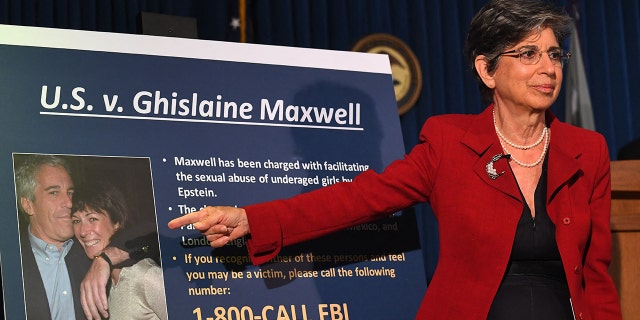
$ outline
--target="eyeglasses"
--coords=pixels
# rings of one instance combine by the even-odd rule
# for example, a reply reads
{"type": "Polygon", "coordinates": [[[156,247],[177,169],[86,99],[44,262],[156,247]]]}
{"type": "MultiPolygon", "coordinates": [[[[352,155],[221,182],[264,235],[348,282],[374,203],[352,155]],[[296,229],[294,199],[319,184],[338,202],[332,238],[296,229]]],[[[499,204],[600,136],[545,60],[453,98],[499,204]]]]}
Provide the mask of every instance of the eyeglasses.
{"type": "MultiPolygon", "coordinates": [[[[503,55],[512,57],[516,57],[520,59],[521,63],[526,65],[530,65],[537,64],[540,60],[543,52],[536,47],[521,47],[521,48],[500,53],[498,57],[503,55]]],[[[549,57],[551,61],[554,65],[562,67],[565,62],[569,60],[571,56],[570,52],[566,52],[562,49],[558,48],[552,48],[546,52],[549,57]]]]}

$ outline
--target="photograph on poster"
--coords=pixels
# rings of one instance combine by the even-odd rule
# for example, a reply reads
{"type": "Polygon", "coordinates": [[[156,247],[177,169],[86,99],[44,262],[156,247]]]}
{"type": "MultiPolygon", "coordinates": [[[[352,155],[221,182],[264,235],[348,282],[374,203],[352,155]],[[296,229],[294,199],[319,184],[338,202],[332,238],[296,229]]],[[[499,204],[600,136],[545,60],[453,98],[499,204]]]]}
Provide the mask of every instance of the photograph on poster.
{"type": "Polygon", "coordinates": [[[14,154],[15,181],[25,298],[26,316],[31,319],[50,318],[84,318],[80,296],[80,285],[94,260],[104,259],[112,266],[110,278],[105,289],[108,295],[109,312],[112,319],[138,318],[153,315],[158,319],[167,319],[163,275],[160,263],[150,164],[149,158],[103,157],[39,154],[14,154]],[[108,247],[118,248],[128,252],[128,260],[107,255],[108,247]]]}

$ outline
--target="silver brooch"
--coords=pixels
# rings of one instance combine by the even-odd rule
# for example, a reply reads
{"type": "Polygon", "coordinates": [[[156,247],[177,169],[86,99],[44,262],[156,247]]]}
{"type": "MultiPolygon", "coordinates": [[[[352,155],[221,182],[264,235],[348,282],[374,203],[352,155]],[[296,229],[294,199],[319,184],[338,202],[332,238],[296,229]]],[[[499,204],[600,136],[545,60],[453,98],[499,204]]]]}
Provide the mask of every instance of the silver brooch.
{"type": "Polygon", "coordinates": [[[498,173],[496,169],[493,167],[493,163],[497,161],[501,158],[504,157],[508,159],[510,156],[509,154],[505,155],[501,154],[495,154],[491,159],[486,165],[486,171],[490,179],[494,180],[498,178],[500,176],[506,172],[503,171],[499,173],[498,173]]]}

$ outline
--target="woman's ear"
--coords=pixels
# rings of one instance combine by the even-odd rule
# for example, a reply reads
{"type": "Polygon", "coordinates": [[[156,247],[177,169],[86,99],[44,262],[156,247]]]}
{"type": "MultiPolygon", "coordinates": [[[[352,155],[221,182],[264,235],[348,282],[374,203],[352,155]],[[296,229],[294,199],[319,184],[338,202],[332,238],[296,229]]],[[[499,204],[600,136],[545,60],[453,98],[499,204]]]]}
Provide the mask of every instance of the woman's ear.
{"type": "Polygon", "coordinates": [[[475,68],[478,75],[486,86],[491,89],[495,89],[495,81],[492,74],[488,71],[488,67],[489,63],[487,58],[483,55],[478,55],[475,59],[475,68]]]}

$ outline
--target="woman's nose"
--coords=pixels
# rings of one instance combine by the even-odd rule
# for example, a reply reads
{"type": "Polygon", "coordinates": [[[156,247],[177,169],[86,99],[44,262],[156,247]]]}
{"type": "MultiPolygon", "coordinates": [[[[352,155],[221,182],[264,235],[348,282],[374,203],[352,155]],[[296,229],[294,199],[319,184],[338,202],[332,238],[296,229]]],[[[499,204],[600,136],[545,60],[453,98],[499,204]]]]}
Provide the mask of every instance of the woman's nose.
{"type": "Polygon", "coordinates": [[[91,231],[91,227],[87,224],[80,222],[80,228],[79,226],[80,232],[80,236],[83,238],[87,236],[91,231]]]}
{"type": "Polygon", "coordinates": [[[543,69],[545,73],[554,74],[555,74],[557,65],[557,63],[553,61],[547,53],[541,53],[541,57],[539,62],[538,63],[539,66],[543,69]]]}

